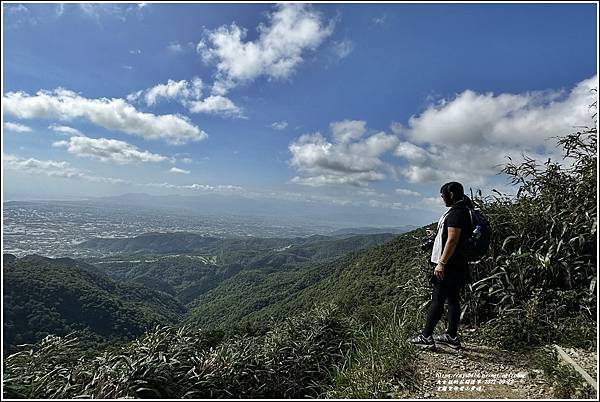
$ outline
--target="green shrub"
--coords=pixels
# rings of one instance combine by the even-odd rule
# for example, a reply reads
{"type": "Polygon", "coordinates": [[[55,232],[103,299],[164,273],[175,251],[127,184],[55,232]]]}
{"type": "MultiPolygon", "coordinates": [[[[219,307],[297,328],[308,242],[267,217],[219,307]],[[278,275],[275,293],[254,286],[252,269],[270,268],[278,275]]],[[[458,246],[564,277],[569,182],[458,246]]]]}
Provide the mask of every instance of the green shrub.
{"type": "Polygon", "coordinates": [[[342,361],[351,346],[350,339],[351,334],[348,320],[340,316],[334,307],[322,307],[286,321],[263,336],[253,337],[242,335],[227,339],[216,345],[212,334],[188,328],[159,327],[123,347],[114,348],[94,357],[82,356],[76,346],[77,340],[71,336],[63,338],[50,336],[39,344],[6,358],[4,364],[4,398],[70,398],[83,397],[99,399],[104,398],[180,398],[273,397],[296,398],[318,396],[332,380],[331,370],[342,361]]]}

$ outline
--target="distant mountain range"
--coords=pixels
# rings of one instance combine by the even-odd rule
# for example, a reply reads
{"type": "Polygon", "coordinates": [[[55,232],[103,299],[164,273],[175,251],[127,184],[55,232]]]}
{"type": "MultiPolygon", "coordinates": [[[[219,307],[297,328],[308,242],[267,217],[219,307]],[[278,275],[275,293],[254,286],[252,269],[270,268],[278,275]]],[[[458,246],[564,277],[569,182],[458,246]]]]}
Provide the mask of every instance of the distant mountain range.
{"type": "Polygon", "coordinates": [[[260,255],[260,260],[269,255],[280,255],[284,250],[286,255],[294,255],[298,257],[294,262],[314,257],[327,258],[341,255],[347,252],[371,246],[391,239],[394,235],[388,231],[355,235],[348,231],[341,231],[334,236],[314,235],[305,237],[285,238],[260,238],[248,237],[226,238],[207,236],[195,233],[149,233],[130,238],[98,238],[85,241],[77,246],[82,249],[88,249],[110,253],[141,254],[162,254],[189,253],[218,256],[220,264],[237,263],[247,266],[255,263],[254,258],[260,255]]]}
{"type": "Polygon", "coordinates": [[[387,233],[394,234],[399,234],[408,232],[416,229],[417,227],[413,225],[405,225],[407,226],[395,227],[366,227],[348,228],[344,228],[333,231],[328,234],[331,236],[360,235],[379,234],[387,233]]]}

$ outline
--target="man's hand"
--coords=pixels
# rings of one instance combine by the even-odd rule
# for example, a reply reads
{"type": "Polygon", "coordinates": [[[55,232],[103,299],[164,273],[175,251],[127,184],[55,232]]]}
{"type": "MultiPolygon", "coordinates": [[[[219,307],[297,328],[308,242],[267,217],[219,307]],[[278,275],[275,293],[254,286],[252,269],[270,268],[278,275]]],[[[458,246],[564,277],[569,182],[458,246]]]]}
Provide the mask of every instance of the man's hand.
{"type": "Polygon", "coordinates": [[[438,263],[434,270],[434,274],[438,280],[443,280],[444,276],[444,265],[438,263]]]}

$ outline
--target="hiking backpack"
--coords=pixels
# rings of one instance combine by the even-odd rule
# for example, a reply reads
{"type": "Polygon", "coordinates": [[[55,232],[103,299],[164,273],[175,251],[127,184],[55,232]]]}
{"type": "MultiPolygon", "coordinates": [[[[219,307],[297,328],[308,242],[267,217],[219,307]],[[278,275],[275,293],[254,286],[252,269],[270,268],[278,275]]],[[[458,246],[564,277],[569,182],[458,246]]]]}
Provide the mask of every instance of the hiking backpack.
{"type": "Polygon", "coordinates": [[[481,258],[487,254],[490,248],[492,233],[492,229],[488,219],[482,214],[480,210],[468,208],[469,213],[473,230],[471,234],[464,244],[462,248],[463,253],[468,261],[475,261],[481,258]]]}

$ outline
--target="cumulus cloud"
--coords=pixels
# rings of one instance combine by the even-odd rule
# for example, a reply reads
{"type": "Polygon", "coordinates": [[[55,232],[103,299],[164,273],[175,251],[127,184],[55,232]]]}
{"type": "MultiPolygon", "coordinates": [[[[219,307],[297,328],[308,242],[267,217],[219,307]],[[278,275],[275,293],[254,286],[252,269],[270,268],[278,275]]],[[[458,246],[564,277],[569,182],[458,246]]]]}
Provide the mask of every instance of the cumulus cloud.
{"type": "Polygon", "coordinates": [[[78,177],[82,175],[82,172],[75,168],[71,167],[69,163],[64,161],[40,160],[33,158],[26,159],[14,155],[8,154],[3,159],[4,167],[11,170],[17,170],[25,173],[40,174],[50,176],[71,178],[72,177],[78,177]]]}
{"type": "Polygon", "coordinates": [[[339,122],[330,123],[330,129],[335,140],[340,143],[345,143],[353,141],[358,139],[363,136],[366,132],[366,121],[350,120],[344,120],[339,122]]]}
{"type": "Polygon", "coordinates": [[[291,182],[312,186],[322,186],[332,184],[347,184],[357,186],[367,186],[369,182],[382,180],[386,177],[383,171],[386,165],[381,159],[382,155],[396,146],[398,141],[397,137],[381,132],[358,141],[366,130],[363,121],[347,121],[337,122],[330,125],[334,138],[334,142],[329,142],[319,133],[304,135],[289,145],[289,149],[292,155],[290,165],[296,168],[302,175],[293,178],[291,182]]]}
{"type": "Polygon", "coordinates": [[[399,123],[392,123],[393,131],[403,138],[393,153],[408,163],[406,167],[395,169],[398,173],[414,183],[443,181],[451,178],[476,186],[484,185],[490,177],[498,173],[502,165],[506,163],[506,156],[518,157],[524,152],[540,161],[550,157],[558,157],[555,138],[572,132],[580,125],[593,125],[592,114],[589,107],[595,101],[595,94],[591,89],[597,87],[599,79],[595,76],[577,83],[571,90],[552,90],[529,92],[518,94],[480,94],[468,89],[452,99],[443,99],[431,105],[419,115],[411,116],[406,127],[399,123]]]}
{"type": "Polygon", "coordinates": [[[188,170],[182,169],[175,167],[173,167],[168,171],[172,173],[186,174],[190,174],[191,172],[188,170]]]}
{"type": "Polygon", "coordinates": [[[167,160],[167,157],[146,151],[142,151],[127,142],[113,139],[100,138],[96,139],[83,136],[73,136],[67,141],[64,140],[53,143],[54,147],[66,147],[68,152],[80,157],[85,157],[95,159],[104,162],[111,162],[119,164],[125,164],[145,162],[161,162],[167,160]]]}
{"type": "Polygon", "coordinates": [[[424,164],[434,157],[429,152],[421,147],[406,141],[401,141],[394,152],[395,155],[403,158],[412,163],[424,164]]]}
{"type": "Polygon", "coordinates": [[[24,158],[11,154],[3,155],[3,166],[7,169],[31,175],[40,175],[52,177],[57,177],[71,179],[79,179],[98,183],[121,184],[127,184],[131,182],[125,180],[114,178],[90,175],[79,169],[72,167],[67,161],[40,160],[33,158],[24,158]]]}
{"type": "Polygon", "coordinates": [[[95,124],[109,130],[114,130],[149,139],[161,139],[173,144],[182,144],[192,141],[199,141],[207,138],[207,134],[190,122],[188,118],[180,115],[157,115],[139,112],[131,105],[122,99],[90,99],[82,97],[74,92],[59,88],[53,91],[40,91],[33,95],[23,92],[9,92],[3,98],[4,112],[21,119],[44,118],[56,119],[69,121],[77,118],[86,119],[95,124]]]}
{"type": "Polygon", "coordinates": [[[218,95],[212,95],[202,100],[187,102],[188,110],[193,113],[202,113],[213,114],[230,117],[244,118],[243,110],[234,104],[229,98],[218,95]]]}
{"type": "Polygon", "coordinates": [[[271,126],[273,129],[280,130],[284,130],[288,125],[289,124],[285,121],[281,121],[279,122],[275,122],[271,124],[271,126]]]}
{"type": "Polygon", "coordinates": [[[178,81],[170,80],[165,84],[159,84],[151,88],[132,93],[127,96],[127,100],[130,102],[141,100],[148,106],[152,106],[156,104],[161,100],[176,101],[180,103],[192,113],[203,113],[219,115],[226,117],[231,117],[244,118],[243,110],[240,107],[236,106],[232,100],[226,97],[219,95],[212,95],[202,99],[203,82],[200,78],[194,77],[191,81],[183,80],[178,81]]]}
{"type": "Polygon", "coordinates": [[[319,13],[306,4],[294,3],[277,4],[275,10],[269,14],[267,23],[258,25],[258,37],[253,41],[245,41],[247,30],[233,23],[229,27],[222,26],[212,31],[208,31],[205,39],[198,44],[197,49],[206,63],[215,62],[217,67],[216,82],[213,94],[224,95],[227,90],[239,83],[250,82],[261,76],[277,79],[288,78],[302,62],[306,51],[316,49],[333,31],[333,22],[326,23],[319,13]]]}
{"type": "Polygon", "coordinates": [[[33,130],[31,128],[25,125],[19,123],[9,122],[5,122],[4,124],[4,128],[9,131],[21,133],[30,132],[33,130]]]}
{"type": "Polygon", "coordinates": [[[141,99],[145,102],[147,106],[152,106],[159,102],[162,99],[169,101],[174,100],[178,101],[184,104],[190,100],[197,100],[201,98],[202,94],[203,83],[201,79],[195,76],[191,81],[184,80],[176,81],[169,79],[166,84],[160,84],[148,89],[135,92],[127,96],[127,100],[131,102],[141,99]]]}
{"type": "Polygon", "coordinates": [[[596,96],[590,89],[597,87],[599,79],[595,76],[578,83],[571,91],[559,90],[536,91],[519,94],[479,94],[468,89],[451,100],[442,100],[428,108],[421,115],[410,117],[406,135],[415,143],[446,143],[459,144],[464,143],[477,144],[488,143],[514,145],[542,145],[546,139],[571,132],[574,126],[579,124],[592,123],[589,108],[596,96]]]}
{"type": "Polygon", "coordinates": [[[58,133],[66,135],[75,136],[83,136],[84,134],[80,131],[74,128],[68,126],[53,124],[51,124],[48,128],[58,133]]]}

